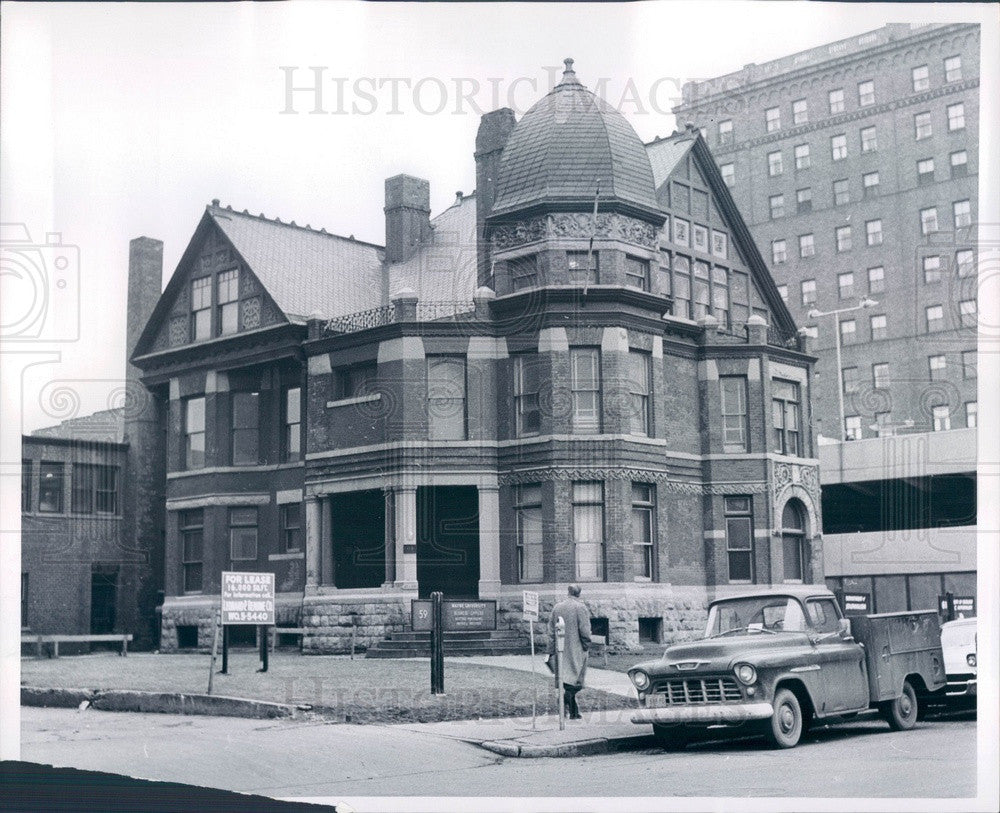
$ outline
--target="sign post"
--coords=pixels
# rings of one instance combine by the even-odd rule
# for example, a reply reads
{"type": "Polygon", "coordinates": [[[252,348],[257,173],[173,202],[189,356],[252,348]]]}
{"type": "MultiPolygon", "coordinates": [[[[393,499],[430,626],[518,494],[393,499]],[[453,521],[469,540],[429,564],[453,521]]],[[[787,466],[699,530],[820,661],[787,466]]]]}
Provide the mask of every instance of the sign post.
{"type": "Polygon", "coordinates": [[[561,731],[565,729],[565,701],[562,677],[563,665],[563,659],[562,655],[565,647],[565,622],[563,618],[559,617],[556,624],[556,647],[557,667],[556,671],[559,718],[559,728],[561,731]]]}
{"type": "Polygon", "coordinates": [[[537,700],[537,691],[535,667],[535,654],[534,623],[538,618],[539,598],[537,592],[523,591],[523,614],[529,623],[530,650],[533,681],[532,724],[532,730],[536,730],[537,700]]]}
{"type": "Polygon", "coordinates": [[[443,620],[443,593],[438,591],[431,594],[432,612],[431,643],[431,692],[435,695],[444,694],[443,638],[444,625],[443,620]]]}
{"type": "Polygon", "coordinates": [[[238,572],[223,571],[222,575],[221,592],[221,622],[223,626],[223,645],[222,674],[228,674],[228,653],[229,635],[228,626],[233,625],[257,625],[260,642],[261,672],[267,672],[268,665],[267,628],[275,624],[275,577],[274,573],[238,572]]]}
{"type": "Polygon", "coordinates": [[[213,639],[210,666],[207,694],[211,695],[213,686],[213,678],[218,649],[219,637],[221,623],[221,619],[219,613],[213,613],[213,639]]]}

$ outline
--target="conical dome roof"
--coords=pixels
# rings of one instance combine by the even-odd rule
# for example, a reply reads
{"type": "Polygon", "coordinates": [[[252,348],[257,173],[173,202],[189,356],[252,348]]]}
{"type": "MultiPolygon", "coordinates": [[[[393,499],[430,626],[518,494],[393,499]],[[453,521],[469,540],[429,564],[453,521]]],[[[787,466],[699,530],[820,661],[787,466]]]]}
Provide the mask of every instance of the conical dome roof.
{"type": "Polygon", "coordinates": [[[581,84],[574,73],[572,59],[565,59],[566,68],[561,82],[523,116],[514,129],[502,153],[492,215],[503,215],[545,204],[557,204],[561,209],[591,208],[599,184],[601,209],[616,203],[654,215],[659,212],[651,166],[643,143],[624,116],[581,84]]]}

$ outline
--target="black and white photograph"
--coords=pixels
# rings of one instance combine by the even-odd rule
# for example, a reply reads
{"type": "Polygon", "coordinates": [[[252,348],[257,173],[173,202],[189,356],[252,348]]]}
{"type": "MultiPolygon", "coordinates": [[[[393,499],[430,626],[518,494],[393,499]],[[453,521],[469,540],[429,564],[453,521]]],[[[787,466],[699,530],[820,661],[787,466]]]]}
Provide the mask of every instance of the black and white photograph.
{"type": "Polygon", "coordinates": [[[669,809],[994,811],[1000,806],[997,601],[1000,584],[1000,22],[997,4],[649,0],[645,2],[2,2],[0,20],[0,810],[660,811],[669,809]]]}

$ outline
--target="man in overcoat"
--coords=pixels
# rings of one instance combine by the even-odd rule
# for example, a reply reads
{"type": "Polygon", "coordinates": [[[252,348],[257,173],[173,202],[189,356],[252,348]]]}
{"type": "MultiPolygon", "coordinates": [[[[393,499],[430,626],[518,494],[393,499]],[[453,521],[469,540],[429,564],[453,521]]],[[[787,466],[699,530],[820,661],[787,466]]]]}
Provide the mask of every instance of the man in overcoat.
{"type": "Polygon", "coordinates": [[[549,655],[555,654],[556,625],[558,618],[563,618],[565,625],[565,647],[563,652],[561,665],[565,707],[570,719],[582,719],[576,700],[576,695],[584,686],[588,655],[591,639],[590,613],[587,607],[579,598],[581,591],[579,585],[572,584],[568,586],[568,597],[554,606],[549,618],[549,655]]]}

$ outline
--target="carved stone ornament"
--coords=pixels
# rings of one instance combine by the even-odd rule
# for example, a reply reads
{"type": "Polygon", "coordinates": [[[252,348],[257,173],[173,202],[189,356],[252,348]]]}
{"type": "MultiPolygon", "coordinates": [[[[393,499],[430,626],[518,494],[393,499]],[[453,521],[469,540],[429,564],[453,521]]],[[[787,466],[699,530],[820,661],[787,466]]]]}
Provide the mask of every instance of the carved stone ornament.
{"type": "Polygon", "coordinates": [[[637,219],[616,213],[602,213],[598,212],[595,228],[593,215],[584,213],[561,213],[498,226],[494,229],[493,238],[494,248],[501,250],[548,238],[569,238],[588,239],[592,236],[601,239],[619,240],[648,248],[654,248],[657,242],[658,230],[650,224],[637,219]]]}
{"type": "Polygon", "coordinates": [[[762,494],[767,492],[767,483],[760,481],[702,483],[695,481],[684,481],[673,478],[667,473],[627,467],[581,467],[565,468],[552,466],[499,474],[498,480],[501,485],[510,485],[548,481],[607,480],[642,481],[654,481],[669,492],[694,496],[741,494],[762,494]]]}

